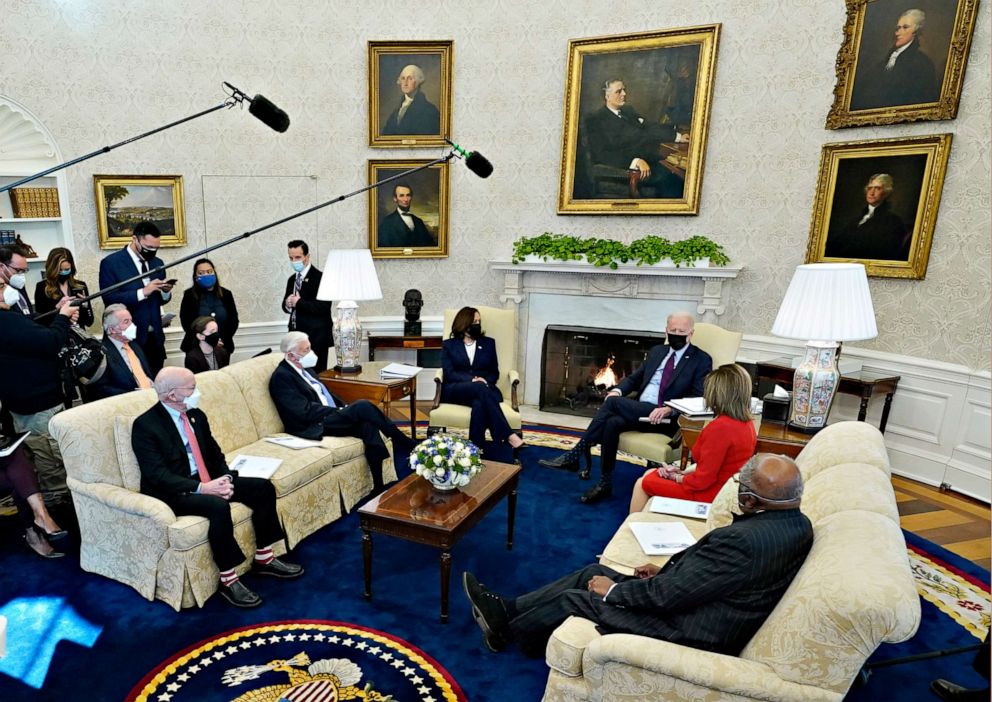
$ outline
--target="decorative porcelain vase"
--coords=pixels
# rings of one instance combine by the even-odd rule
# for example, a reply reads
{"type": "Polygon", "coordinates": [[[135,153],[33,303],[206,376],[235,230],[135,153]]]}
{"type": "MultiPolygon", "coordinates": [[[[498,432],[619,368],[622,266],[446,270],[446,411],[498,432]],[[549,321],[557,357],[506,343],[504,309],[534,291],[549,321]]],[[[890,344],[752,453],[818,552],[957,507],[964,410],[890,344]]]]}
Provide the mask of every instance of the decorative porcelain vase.
{"type": "Polygon", "coordinates": [[[810,341],[807,345],[804,359],[795,372],[793,385],[791,410],[789,423],[792,428],[808,433],[814,433],[825,427],[835,394],[839,385],[840,373],[837,367],[836,358],[838,345],[836,342],[810,341]]]}

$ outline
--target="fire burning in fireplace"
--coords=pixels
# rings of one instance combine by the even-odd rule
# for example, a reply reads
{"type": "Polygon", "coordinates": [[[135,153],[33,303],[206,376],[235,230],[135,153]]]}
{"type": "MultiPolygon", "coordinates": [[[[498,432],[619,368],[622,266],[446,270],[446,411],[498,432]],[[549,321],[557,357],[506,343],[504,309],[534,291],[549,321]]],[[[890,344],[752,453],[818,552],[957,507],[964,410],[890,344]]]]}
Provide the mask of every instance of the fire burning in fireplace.
{"type": "Polygon", "coordinates": [[[593,379],[593,385],[598,388],[600,387],[611,388],[617,384],[619,379],[613,369],[613,367],[616,362],[616,358],[614,354],[610,353],[607,358],[605,366],[599,369],[593,379]]]}

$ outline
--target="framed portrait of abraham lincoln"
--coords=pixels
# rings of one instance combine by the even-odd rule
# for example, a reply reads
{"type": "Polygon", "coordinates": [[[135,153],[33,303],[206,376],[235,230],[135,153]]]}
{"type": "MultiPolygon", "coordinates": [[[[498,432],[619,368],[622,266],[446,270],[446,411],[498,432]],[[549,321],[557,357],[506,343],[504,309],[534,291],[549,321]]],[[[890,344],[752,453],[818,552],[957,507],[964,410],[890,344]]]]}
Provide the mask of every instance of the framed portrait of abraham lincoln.
{"type": "MultiPolygon", "coordinates": [[[[448,196],[449,176],[448,163],[444,162],[369,190],[368,242],[373,258],[442,258],[448,256],[448,196]]],[[[370,184],[386,178],[398,176],[407,171],[430,163],[430,159],[418,160],[368,160],[368,180],[370,184]]]]}
{"type": "Polygon", "coordinates": [[[929,136],[835,143],[823,146],[805,263],[852,262],[864,263],[868,276],[921,279],[925,277],[952,138],[950,133],[929,136]]]}
{"type": "Polygon", "coordinates": [[[368,41],[368,110],[369,147],[409,148],[444,145],[444,138],[450,134],[451,126],[453,41],[368,41]]]}
{"type": "Polygon", "coordinates": [[[979,0],[847,0],[847,17],[844,29],[844,40],[836,61],[837,80],[834,92],[834,102],[827,116],[826,127],[830,129],[855,126],[892,124],[912,121],[953,119],[957,114],[976,18],[979,0]]]}
{"type": "Polygon", "coordinates": [[[558,214],[698,214],[720,24],[569,41],[558,208],[558,214]]]}

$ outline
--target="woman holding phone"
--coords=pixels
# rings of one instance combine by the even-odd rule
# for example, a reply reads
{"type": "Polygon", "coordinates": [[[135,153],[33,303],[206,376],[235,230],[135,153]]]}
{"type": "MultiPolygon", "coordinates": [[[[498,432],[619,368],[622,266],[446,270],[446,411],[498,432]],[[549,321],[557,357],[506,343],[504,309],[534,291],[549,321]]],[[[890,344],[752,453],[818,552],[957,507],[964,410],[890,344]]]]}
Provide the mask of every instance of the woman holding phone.
{"type": "Polygon", "coordinates": [[[715,416],[701,432],[692,450],[696,463],[694,469],[683,472],[675,465],[663,464],[660,468],[648,470],[635,484],[630,504],[630,513],[641,511],[651,496],[661,496],[703,502],[712,502],[719,490],[747,461],[755,452],[757,438],[750,407],[752,381],[746,370],[737,364],[726,364],[711,372],[704,381],[704,400],[715,416]]]}

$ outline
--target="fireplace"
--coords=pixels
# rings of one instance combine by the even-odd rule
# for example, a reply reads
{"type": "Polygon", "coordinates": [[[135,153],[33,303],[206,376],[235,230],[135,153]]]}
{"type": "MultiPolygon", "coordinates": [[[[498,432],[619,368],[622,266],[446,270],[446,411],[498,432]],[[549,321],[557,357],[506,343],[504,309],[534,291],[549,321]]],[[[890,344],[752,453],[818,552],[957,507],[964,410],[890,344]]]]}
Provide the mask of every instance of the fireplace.
{"type": "Polygon", "coordinates": [[[650,348],[665,341],[665,333],[557,325],[548,325],[544,332],[541,361],[540,409],[545,411],[592,417],[602,403],[609,389],[634,372],[644,361],[650,348]]]}

